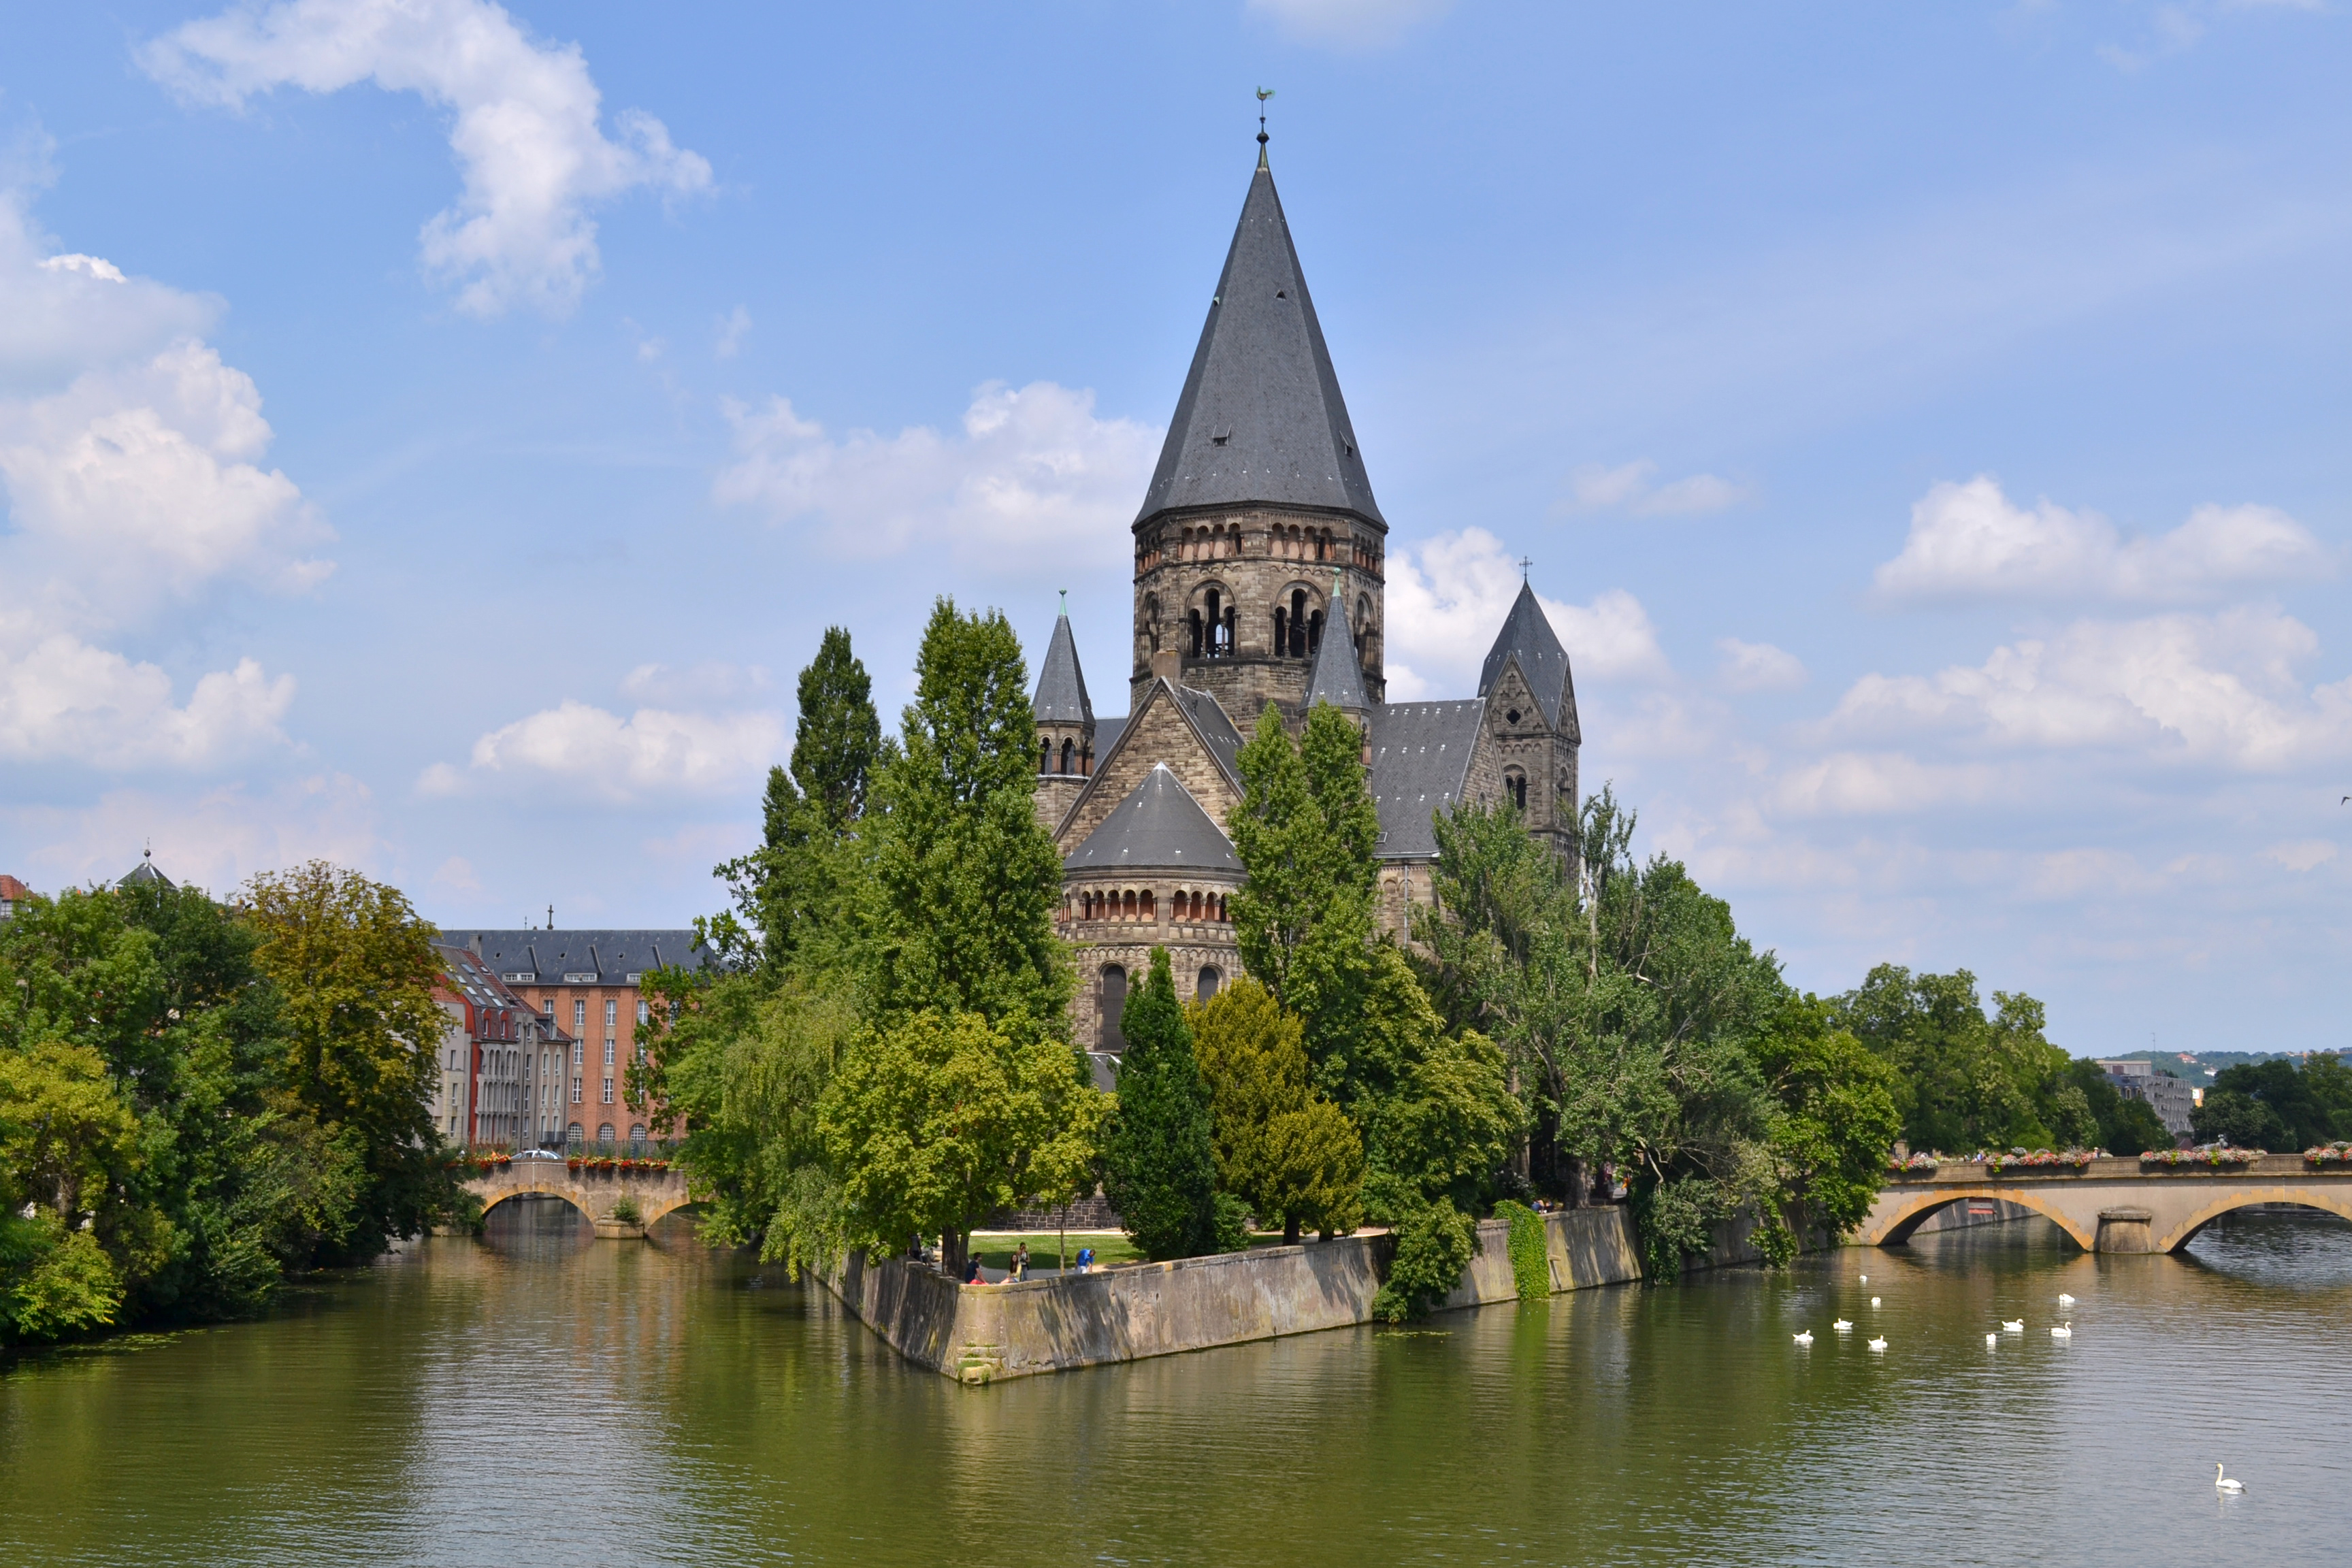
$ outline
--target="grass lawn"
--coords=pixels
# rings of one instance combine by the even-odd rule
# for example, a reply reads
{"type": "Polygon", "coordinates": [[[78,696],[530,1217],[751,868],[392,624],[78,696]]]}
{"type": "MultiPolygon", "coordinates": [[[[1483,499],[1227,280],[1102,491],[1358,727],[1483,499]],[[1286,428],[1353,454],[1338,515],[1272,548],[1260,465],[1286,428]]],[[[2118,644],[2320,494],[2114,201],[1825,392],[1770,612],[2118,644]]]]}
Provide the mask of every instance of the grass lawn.
{"type": "MultiPolygon", "coordinates": [[[[1028,1243],[1032,1270],[1053,1268],[1056,1264],[1057,1232],[974,1233],[971,1247],[984,1267],[995,1269],[1009,1269],[1014,1248],[1024,1240],[1028,1243]]],[[[1093,1247],[1098,1267],[1142,1260],[1142,1256],[1124,1232],[1084,1232],[1074,1230],[1067,1234],[1067,1257],[1073,1268],[1081,1247],[1093,1247]]]]}

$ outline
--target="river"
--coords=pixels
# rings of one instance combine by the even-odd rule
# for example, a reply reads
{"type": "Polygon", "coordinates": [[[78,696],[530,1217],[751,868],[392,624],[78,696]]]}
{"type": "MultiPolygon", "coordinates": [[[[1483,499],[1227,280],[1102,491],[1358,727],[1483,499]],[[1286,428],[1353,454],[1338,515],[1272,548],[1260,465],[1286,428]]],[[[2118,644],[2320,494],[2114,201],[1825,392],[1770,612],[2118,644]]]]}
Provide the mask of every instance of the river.
{"type": "Polygon", "coordinates": [[[1673,1289],[1615,1288],[1442,1317],[1414,1330],[1359,1329],[968,1390],[901,1363],[827,1298],[694,1245],[682,1216],[664,1223],[654,1244],[594,1243],[567,1207],[508,1205],[486,1240],[432,1239],[350,1276],[302,1286],[269,1319],[26,1357],[0,1371],[0,1478],[9,1562],[32,1564],[1205,1563],[1888,1563],[2317,1562],[2352,1541],[2352,1226],[2314,1215],[2241,1215],[2212,1227],[2184,1258],[2085,1257],[2038,1220],[1804,1258],[1784,1275],[1737,1269],[1673,1289]],[[2071,1342],[2050,1338],[2061,1290],[2075,1295],[2071,1342]],[[2242,1497],[2215,1493],[2216,1460],[2246,1481],[2242,1497]],[[1982,1343],[1998,1319],[2023,1317],[2028,1331],[1982,1343]]]}

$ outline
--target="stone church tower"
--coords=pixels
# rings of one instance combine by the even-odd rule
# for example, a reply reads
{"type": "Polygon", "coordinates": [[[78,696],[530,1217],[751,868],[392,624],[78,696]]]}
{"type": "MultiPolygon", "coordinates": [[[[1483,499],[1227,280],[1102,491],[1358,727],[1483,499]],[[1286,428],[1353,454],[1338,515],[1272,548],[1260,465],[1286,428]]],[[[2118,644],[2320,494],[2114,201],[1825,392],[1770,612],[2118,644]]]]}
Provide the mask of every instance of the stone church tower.
{"type": "Polygon", "coordinates": [[[1244,730],[1268,700],[1297,718],[1325,629],[1337,615],[1348,620],[1370,699],[1381,699],[1385,523],[1371,488],[1261,142],[1261,156],[1161,452],[1135,524],[1133,700],[1151,682],[1154,653],[1176,653],[1182,684],[1211,693],[1244,730]]]}
{"type": "Polygon", "coordinates": [[[1077,948],[1081,984],[1073,1006],[1073,1030],[1108,1082],[1127,987],[1156,946],[1170,950],[1180,997],[1204,998],[1243,970],[1228,914],[1244,876],[1223,826],[1243,798],[1236,756],[1269,702],[1297,729],[1315,702],[1329,702],[1361,727],[1368,782],[1380,818],[1380,920],[1390,932],[1407,933],[1412,904],[1428,902],[1437,854],[1433,817],[1463,803],[1511,803],[1531,831],[1572,854],[1581,738],[1569,657],[1531,588],[1524,584],[1486,655],[1475,697],[1400,704],[1385,700],[1384,562],[1386,532],[1276,193],[1260,134],[1261,154],[1161,454],[1135,522],[1129,713],[1097,720],[1087,697],[1067,614],[1057,620],[1038,675],[1036,810],[1066,858],[1060,932],[1077,948]]]}

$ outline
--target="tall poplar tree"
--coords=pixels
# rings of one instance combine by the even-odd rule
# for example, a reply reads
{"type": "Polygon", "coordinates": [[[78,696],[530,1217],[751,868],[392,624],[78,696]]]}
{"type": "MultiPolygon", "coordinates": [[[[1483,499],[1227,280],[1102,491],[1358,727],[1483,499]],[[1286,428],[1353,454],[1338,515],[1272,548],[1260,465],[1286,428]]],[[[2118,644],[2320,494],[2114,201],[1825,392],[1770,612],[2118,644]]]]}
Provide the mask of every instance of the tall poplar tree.
{"type": "Polygon", "coordinates": [[[870,818],[879,907],[871,952],[875,994],[883,1013],[974,1011],[998,1023],[1017,1017],[1047,1033],[1063,1034],[1074,975],[1052,918],[1061,898],[1060,854],[1034,815],[1034,723],[1019,640],[1001,611],[963,615],[944,596],[936,605],[919,653],[917,698],[903,711],[901,731],[875,772],[870,818]]]}
{"type": "Polygon", "coordinates": [[[1103,1141],[1104,1190],[1140,1249],[1154,1261],[1203,1255],[1217,1250],[1215,1210],[1216,1166],[1213,1146],[1210,1100],[1184,1010],[1175,996],[1168,952],[1155,946],[1145,982],[1129,996],[1119,1025],[1128,1045],[1119,1066],[1117,1107],[1103,1141]]]}

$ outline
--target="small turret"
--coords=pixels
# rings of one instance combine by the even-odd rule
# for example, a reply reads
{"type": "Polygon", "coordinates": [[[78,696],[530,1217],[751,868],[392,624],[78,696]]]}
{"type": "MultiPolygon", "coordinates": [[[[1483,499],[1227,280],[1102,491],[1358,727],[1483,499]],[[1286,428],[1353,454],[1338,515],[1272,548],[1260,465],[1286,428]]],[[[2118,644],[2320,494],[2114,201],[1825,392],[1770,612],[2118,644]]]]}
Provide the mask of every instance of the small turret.
{"type": "Polygon", "coordinates": [[[1043,662],[1033,702],[1038,749],[1037,813],[1040,823],[1051,832],[1093,773],[1096,723],[1076,646],[1064,593],[1064,610],[1059,614],[1043,662]]]}

